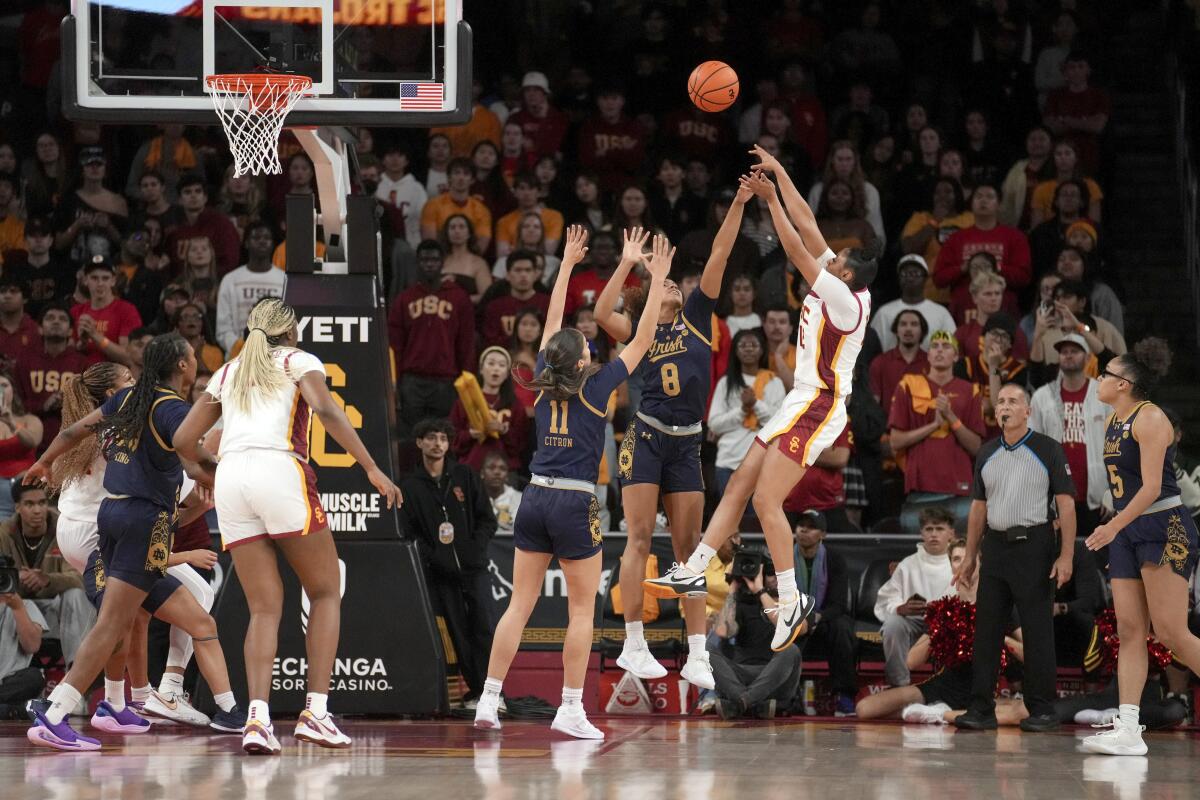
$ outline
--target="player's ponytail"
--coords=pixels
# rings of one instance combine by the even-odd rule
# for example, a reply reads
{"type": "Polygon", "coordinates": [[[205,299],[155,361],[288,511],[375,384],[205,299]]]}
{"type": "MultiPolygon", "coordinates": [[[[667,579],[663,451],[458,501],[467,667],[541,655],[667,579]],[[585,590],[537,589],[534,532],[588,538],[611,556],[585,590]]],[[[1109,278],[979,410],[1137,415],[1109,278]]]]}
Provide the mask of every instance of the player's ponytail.
{"type": "Polygon", "coordinates": [[[544,367],[540,373],[527,381],[514,373],[514,379],[522,386],[530,391],[544,392],[553,399],[565,400],[578,393],[587,379],[601,368],[595,361],[581,370],[577,363],[583,358],[583,351],[587,344],[584,335],[575,328],[563,328],[551,337],[544,348],[544,367]]]}
{"type": "Polygon", "coordinates": [[[1170,369],[1172,354],[1168,343],[1163,339],[1156,337],[1148,337],[1135,344],[1131,351],[1121,357],[1122,366],[1132,384],[1131,395],[1138,400],[1147,399],[1170,369]]]}
{"type": "MultiPolygon", "coordinates": [[[[61,391],[62,399],[61,421],[63,429],[81,420],[103,403],[109,390],[115,388],[116,381],[124,371],[120,365],[110,362],[102,362],[90,366],[80,375],[69,374],[63,380],[61,391]]],[[[54,461],[51,484],[56,487],[61,487],[85,475],[100,450],[96,437],[87,437],[54,461]]]]}
{"type": "Polygon", "coordinates": [[[282,343],[284,336],[296,326],[295,310],[277,298],[268,298],[261,301],[252,309],[247,322],[248,333],[237,361],[238,365],[224,394],[228,401],[241,410],[249,411],[254,395],[268,396],[288,387],[290,382],[286,375],[275,365],[272,353],[282,343]]]}

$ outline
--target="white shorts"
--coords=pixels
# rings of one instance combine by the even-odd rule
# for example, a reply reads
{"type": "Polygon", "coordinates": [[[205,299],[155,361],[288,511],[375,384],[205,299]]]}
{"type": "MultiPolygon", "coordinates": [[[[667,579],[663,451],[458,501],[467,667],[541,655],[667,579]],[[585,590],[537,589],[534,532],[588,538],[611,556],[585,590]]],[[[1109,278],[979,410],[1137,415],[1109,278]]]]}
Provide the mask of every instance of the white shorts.
{"type": "Polygon", "coordinates": [[[775,442],[783,454],[805,467],[811,466],[825,449],[831,446],[842,433],[848,422],[844,398],[837,398],[829,391],[798,385],[787,394],[781,407],[760,430],[756,438],[756,443],[766,448],[775,442]]]}
{"type": "Polygon", "coordinates": [[[82,521],[60,516],[56,525],[56,542],[65,560],[78,572],[84,573],[89,555],[99,547],[99,539],[98,526],[96,520],[82,521]]]}
{"type": "Polygon", "coordinates": [[[310,465],[283,451],[259,449],[235,452],[222,456],[216,472],[214,496],[223,549],[227,550],[240,544],[265,537],[282,538],[305,535],[326,526],[326,518],[317,493],[315,474],[310,465]]]}

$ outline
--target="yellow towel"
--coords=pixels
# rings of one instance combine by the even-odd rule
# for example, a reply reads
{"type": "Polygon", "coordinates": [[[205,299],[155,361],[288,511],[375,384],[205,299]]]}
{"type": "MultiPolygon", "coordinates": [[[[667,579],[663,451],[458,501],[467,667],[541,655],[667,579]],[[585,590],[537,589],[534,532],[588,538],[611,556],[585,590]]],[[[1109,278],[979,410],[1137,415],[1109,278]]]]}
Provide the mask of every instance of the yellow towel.
{"type": "Polygon", "coordinates": [[[454,386],[464,407],[467,416],[470,429],[482,433],[484,438],[490,437],[495,439],[499,439],[499,432],[487,430],[488,423],[496,416],[489,406],[478,382],[474,374],[464,371],[454,382],[454,386]]]}
{"type": "MultiPolygon", "coordinates": [[[[756,376],[753,388],[754,393],[757,400],[762,400],[766,386],[773,377],[774,379],[774,373],[769,370],[759,370],[756,376]]],[[[758,419],[753,409],[745,417],[743,424],[748,430],[757,431],[759,426],[758,419]]]]}

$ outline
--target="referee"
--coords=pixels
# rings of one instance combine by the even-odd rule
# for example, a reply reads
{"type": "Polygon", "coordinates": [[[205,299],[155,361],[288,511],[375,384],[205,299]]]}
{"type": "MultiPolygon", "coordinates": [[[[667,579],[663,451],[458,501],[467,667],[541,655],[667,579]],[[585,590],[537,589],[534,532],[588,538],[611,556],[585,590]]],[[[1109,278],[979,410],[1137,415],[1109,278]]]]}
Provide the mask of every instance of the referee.
{"type": "Polygon", "coordinates": [[[1074,486],[1063,449],[1057,441],[1029,429],[1030,399],[1024,387],[1010,382],[1000,389],[994,410],[1003,434],[982,446],[977,456],[965,558],[954,581],[969,583],[981,554],[975,631],[972,700],[968,711],[955,720],[956,727],[978,730],[997,728],[994,695],[1005,629],[1015,604],[1024,636],[1024,701],[1030,715],[1019,724],[1024,731],[1051,731],[1059,726],[1051,704],[1055,698],[1056,672],[1053,620],[1054,590],[1070,580],[1075,532],[1074,486]],[[1052,508],[1056,506],[1061,540],[1056,542],[1052,508]]]}

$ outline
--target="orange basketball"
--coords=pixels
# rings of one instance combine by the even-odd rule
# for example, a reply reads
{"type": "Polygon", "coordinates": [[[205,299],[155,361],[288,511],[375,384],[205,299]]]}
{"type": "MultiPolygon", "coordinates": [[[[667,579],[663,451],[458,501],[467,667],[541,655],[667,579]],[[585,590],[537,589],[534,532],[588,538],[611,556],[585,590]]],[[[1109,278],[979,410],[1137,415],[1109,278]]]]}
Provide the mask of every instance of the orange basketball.
{"type": "Polygon", "coordinates": [[[700,110],[707,112],[717,112],[725,110],[736,101],[739,91],[739,80],[735,71],[728,65],[720,61],[706,61],[695,67],[688,80],[688,93],[691,100],[700,110]]]}

